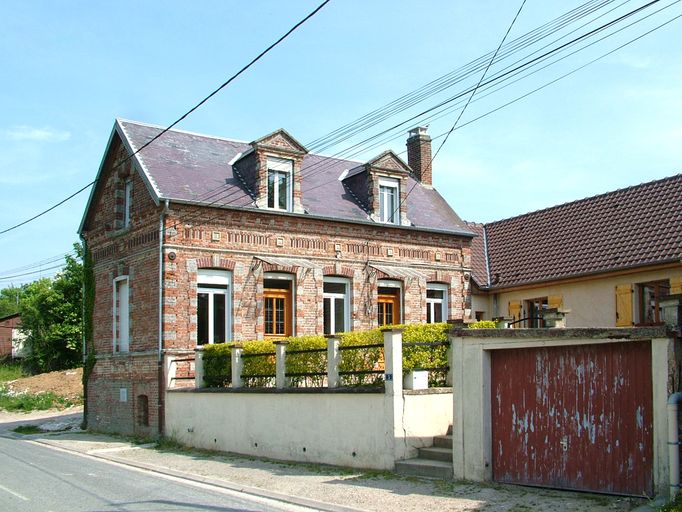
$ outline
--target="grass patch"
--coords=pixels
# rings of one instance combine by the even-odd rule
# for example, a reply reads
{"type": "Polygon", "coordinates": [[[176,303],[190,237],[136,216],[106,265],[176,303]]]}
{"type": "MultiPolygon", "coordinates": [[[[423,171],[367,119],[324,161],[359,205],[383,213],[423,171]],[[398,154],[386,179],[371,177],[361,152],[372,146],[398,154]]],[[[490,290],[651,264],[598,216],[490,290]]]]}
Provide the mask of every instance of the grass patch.
{"type": "Polygon", "coordinates": [[[21,425],[12,430],[14,432],[25,435],[29,435],[33,434],[42,433],[42,431],[38,426],[32,425],[21,425]]]}
{"type": "Polygon", "coordinates": [[[664,512],[682,512],[682,494],[678,493],[674,500],[660,508],[659,511],[664,512]]]}
{"type": "Polygon", "coordinates": [[[15,380],[20,378],[24,376],[20,363],[2,362],[0,365],[0,383],[15,380]]]}
{"type": "Polygon", "coordinates": [[[16,394],[11,393],[4,387],[0,387],[0,409],[8,411],[17,411],[28,412],[37,410],[62,409],[81,404],[82,400],[75,400],[63,397],[49,392],[45,393],[35,394],[24,393],[16,394]]]}

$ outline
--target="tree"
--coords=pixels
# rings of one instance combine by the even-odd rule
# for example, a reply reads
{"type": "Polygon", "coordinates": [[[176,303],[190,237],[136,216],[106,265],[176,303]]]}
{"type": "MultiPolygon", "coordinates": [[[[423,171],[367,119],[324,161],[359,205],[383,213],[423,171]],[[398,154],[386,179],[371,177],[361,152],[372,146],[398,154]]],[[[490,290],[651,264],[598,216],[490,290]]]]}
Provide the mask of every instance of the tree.
{"type": "Polygon", "coordinates": [[[64,269],[53,279],[44,278],[26,285],[20,300],[20,310],[22,321],[22,329],[27,335],[25,342],[26,354],[23,361],[24,368],[32,374],[75,367],[82,364],[82,285],[83,279],[82,248],[80,244],[74,244],[77,257],[67,256],[64,269]]]}
{"type": "Polygon", "coordinates": [[[19,304],[20,298],[23,292],[22,288],[13,286],[12,286],[0,290],[0,318],[2,318],[19,312],[19,304]]]}

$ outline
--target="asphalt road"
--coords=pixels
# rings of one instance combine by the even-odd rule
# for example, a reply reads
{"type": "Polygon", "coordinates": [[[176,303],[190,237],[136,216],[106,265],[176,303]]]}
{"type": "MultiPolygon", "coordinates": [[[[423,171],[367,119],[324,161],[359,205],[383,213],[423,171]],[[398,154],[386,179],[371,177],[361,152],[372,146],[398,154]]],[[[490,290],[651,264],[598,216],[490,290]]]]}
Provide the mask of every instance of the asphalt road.
{"type": "Polygon", "coordinates": [[[79,512],[200,511],[223,512],[235,511],[302,512],[310,509],[197,483],[191,483],[179,479],[56,450],[24,440],[0,437],[0,512],[79,512]]]}

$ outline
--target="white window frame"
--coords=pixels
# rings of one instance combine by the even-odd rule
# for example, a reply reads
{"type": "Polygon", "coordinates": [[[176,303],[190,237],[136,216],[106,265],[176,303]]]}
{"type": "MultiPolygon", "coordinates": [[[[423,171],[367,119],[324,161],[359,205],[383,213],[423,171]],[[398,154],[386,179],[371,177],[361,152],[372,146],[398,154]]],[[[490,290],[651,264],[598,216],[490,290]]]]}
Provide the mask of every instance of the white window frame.
{"type": "Polygon", "coordinates": [[[113,353],[127,353],[130,349],[130,286],[129,275],[117,277],[113,281],[113,304],[112,308],[113,316],[113,332],[113,345],[112,347],[113,353]],[[126,286],[125,305],[125,310],[122,312],[120,306],[119,287],[124,281],[126,286]],[[119,336],[119,326],[127,331],[124,336],[119,336]],[[125,316],[125,322],[120,322],[120,319],[125,316]]]}
{"type": "Polygon", "coordinates": [[[400,224],[400,183],[399,179],[393,178],[380,178],[378,183],[379,193],[379,217],[381,222],[389,224],[400,224]],[[395,200],[393,206],[389,207],[387,199],[389,192],[390,189],[395,200]]]}
{"type": "Polygon", "coordinates": [[[124,229],[129,227],[131,222],[131,214],[132,192],[132,179],[126,179],[124,186],[124,214],[123,227],[124,229]]]}
{"type": "Polygon", "coordinates": [[[332,305],[330,315],[331,326],[330,333],[324,333],[327,334],[334,334],[342,332],[347,332],[351,330],[350,321],[350,306],[351,302],[350,298],[351,292],[351,280],[347,278],[333,277],[324,277],[323,282],[323,303],[325,299],[330,299],[332,305]],[[343,300],[344,316],[342,329],[338,329],[335,323],[335,303],[340,300],[343,300]],[[324,292],[324,283],[337,283],[344,284],[346,289],[345,293],[330,293],[324,292]]]}
{"type": "Polygon", "coordinates": [[[293,203],[293,161],[291,160],[273,157],[267,157],[267,186],[266,190],[268,209],[291,212],[293,203]],[[285,208],[279,208],[280,199],[278,186],[274,186],[273,191],[273,206],[269,206],[270,193],[269,189],[270,177],[270,173],[286,174],[286,189],[285,208]]]}
{"type": "MultiPolygon", "coordinates": [[[[284,280],[290,282],[291,308],[291,336],[296,336],[297,329],[296,318],[296,312],[297,308],[296,299],[296,282],[294,274],[279,272],[263,272],[263,284],[265,280],[284,280]]],[[[265,314],[264,309],[262,313],[264,318],[265,314]]],[[[264,285],[262,289],[265,289],[264,285]]]]}
{"type": "MultiPolygon", "coordinates": [[[[215,295],[225,295],[225,341],[226,343],[232,340],[232,273],[228,271],[215,269],[199,269],[197,277],[197,301],[199,293],[204,293],[208,294],[208,344],[214,344],[215,335],[214,326],[214,299],[215,295]],[[202,285],[224,286],[224,288],[202,287],[202,285]]],[[[199,341],[198,338],[198,310],[197,313],[197,345],[199,341]]]]}
{"type": "MultiPolygon", "coordinates": [[[[426,297],[426,302],[427,310],[430,310],[432,321],[429,323],[435,323],[433,320],[435,316],[435,308],[439,307],[441,310],[441,317],[443,322],[448,321],[448,293],[449,289],[448,285],[440,283],[427,283],[426,289],[428,293],[429,290],[442,291],[443,293],[443,298],[439,299],[426,297]]],[[[428,314],[424,320],[428,323],[428,314]]]]}
{"type": "MultiPolygon", "coordinates": [[[[377,292],[379,288],[397,288],[399,291],[399,305],[400,309],[399,313],[400,319],[400,323],[404,324],[406,321],[404,317],[404,292],[403,285],[402,281],[389,279],[378,279],[377,282],[377,292]]],[[[374,320],[378,322],[378,317],[374,320]]]]}

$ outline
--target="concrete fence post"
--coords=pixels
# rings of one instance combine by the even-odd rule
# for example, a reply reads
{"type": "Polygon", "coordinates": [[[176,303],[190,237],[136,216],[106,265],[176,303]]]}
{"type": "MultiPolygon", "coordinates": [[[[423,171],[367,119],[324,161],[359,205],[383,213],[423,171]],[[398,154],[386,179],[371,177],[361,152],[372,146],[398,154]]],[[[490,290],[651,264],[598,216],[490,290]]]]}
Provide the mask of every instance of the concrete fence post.
{"type": "Polygon", "coordinates": [[[231,363],[232,385],[233,388],[239,388],[243,387],[242,375],[243,367],[243,361],[242,356],[243,350],[243,346],[239,344],[236,344],[231,347],[231,363]]]}
{"type": "Polygon", "coordinates": [[[289,343],[286,341],[275,341],[276,357],[276,389],[282,389],[286,388],[288,384],[286,376],[286,347],[289,343]]]}
{"type": "Polygon", "coordinates": [[[328,388],[337,388],[340,384],[340,379],[339,370],[341,362],[341,357],[339,348],[340,346],[340,338],[331,336],[327,340],[327,378],[328,388]]]}
{"type": "Polygon", "coordinates": [[[195,389],[205,388],[204,373],[204,346],[200,346],[195,349],[195,389]]]}
{"type": "Polygon", "coordinates": [[[386,393],[392,395],[400,395],[402,398],[403,385],[402,344],[402,335],[403,329],[393,329],[384,331],[385,388],[386,393]]]}

